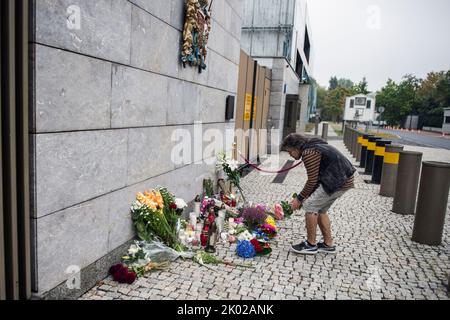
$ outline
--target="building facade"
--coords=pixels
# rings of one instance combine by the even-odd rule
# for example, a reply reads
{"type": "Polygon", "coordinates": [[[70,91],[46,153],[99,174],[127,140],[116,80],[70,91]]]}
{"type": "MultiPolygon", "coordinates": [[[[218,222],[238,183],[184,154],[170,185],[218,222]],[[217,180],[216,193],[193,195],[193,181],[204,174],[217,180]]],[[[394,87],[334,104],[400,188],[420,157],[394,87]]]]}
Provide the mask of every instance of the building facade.
{"type": "Polygon", "coordinates": [[[315,97],[310,79],[313,74],[313,44],[306,0],[245,0],[242,33],[242,49],[262,65],[272,69],[272,78],[270,102],[269,119],[272,127],[283,131],[281,138],[289,133],[297,131],[303,132],[310,114],[314,112],[315,106],[309,102],[309,97],[315,97]]]}
{"type": "MultiPolygon", "coordinates": [[[[31,270],[23,273],[31,281],[31,291],[38,297],[76,297],[107,275],[109,265],[118,260],[135,236],[130,214],[130,205],[138,192],[165,185],[180,198],[191,201],[201,192],[203,178],[214,177],[216,150],[208,149],[208,139],[203,140],[209,129],[219,130],[224,136],[227,129],[234,130],[234,120],[225,120],[226,98],[237,94],[243,2],[239,0],[212,1],[212,24],[208,42],[207,69],[199,73],[197,68],[182,65],[180,58],[185,11],[185,0],[63,0],[21,1],[30,5],[30,49],[31,73],[29,141],[30,188],[31,270]],[[193,152],[181,165],[173,161],[173,148],[179,141],[172,139],[177,130],[191,133],[192,140],[197,133],[204,143],[198,152],[193,152]]],[[[11,297],[16,297],[14,279],[5,283],[11,297]]],[[[12,22],[15,1],[1,1],[11,13],[12,22]]],[[[0,260],[3,265],[13,253],[6,249],[6,259],[0,260]]],[[[230,151],[233,144],[223,142],[224,149],[230,151]]],[[[3,272],[0,281],[3,289],[3,272]]]]}

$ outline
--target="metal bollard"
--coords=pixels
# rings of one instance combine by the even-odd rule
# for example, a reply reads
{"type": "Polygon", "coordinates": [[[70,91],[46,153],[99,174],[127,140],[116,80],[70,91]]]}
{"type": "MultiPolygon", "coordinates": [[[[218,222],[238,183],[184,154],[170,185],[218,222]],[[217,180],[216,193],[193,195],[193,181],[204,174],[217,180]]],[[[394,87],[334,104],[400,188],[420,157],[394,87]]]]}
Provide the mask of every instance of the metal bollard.
{"type": "Polygon", "coordinates": [[[349,127],[348,129],[347,142],[347,149],[350,153],[352,149],[351,145],[352,137],[352,133],[353,129],[349,127]]]}
{"type": "Polygon", "coordinates": [[[360,166],[361,168],[365,168],[366,164],[366,157],[367,153],[368,139],[371,137],[373,137],[373,135],[363,134],[362,143],[361,153],[360,166]]]}
{"type": "Polygon", "coordinates": [[[421,244],[434,245],[440,245],[442,241],[443,230],[444,226],[450,185],[450,163],[436,162],[423,162],[417,206],[414,223],[412,240],[421,244]]]}
{"type": "Polygon", "coordinates": [[[358,132],[357,144],[356,161],[360,163],[361,157],[362,141],[363,133],[359,131],[358,132]]]}
{"type": "Polygon", "coordinates": [[[348,131],[348,127],[347,124],[344,128],[343,139],[344,144],[347,149],[347,141],[348,131]]]}
{"type": "Polygon", "coordinates": [[[403,150],[403,146],[399,145],[388,145],[385,149],[385,153],[383,166],[381,180],[380,191],[380,195],[387,197],[394,197],[396,184],[398,167],[399,161],[399,156],[400,156],[399,152],[403,150]]]}
{"type": "Polygon", "coordinates": [[[367,152],[366,157],[365,174],[372,174],[373,164],[374,156],[376,148],[376,142],[382,138],[378,137],[370,137],[368,141],[367,152]]]}
{"type": "Polygon", "coordinates": [[[328,123],[323,123],[322,134],[322,140],[323,138],[326,142],[328,139],[328,123]]]}
{"type": "Polygon", "coordinates": [[[380,184],[381,182],[381,178],[383,167],[384,158],[385,152],[385,148],[386,146],[391,144],[391,141],[385,140],[378,140],[376,143],[376,148],[374,156],[372,174],[372,178],[371,182],[375,184],[380,184]]]}
{"type": "Polygon", "coordinates": [[[356,154],[357,140],[357,133],[356,129],[353,129],[352,134],[352,144],[351,151],[352,151],[351,153],[354,158],[356,158],[356,154]]]}
{"type": "Polygon", "coordinates": [[[319,123],[318,119],[319,121],[318,117],[315,117],[315,129],[314,133],[315,131],[314,135],[317,136],[318,136],[319,132],[319,123]]]}
{"type": "Polygon", "coordinates": [[[407,215],[410,214],[414,214],[415,210],[416,200],[421,167],[422,153],[409,151],[401,151],[400,153],[399,162],[396,185],[392,211],[396,213],[407,215]]]}
{"type": "Polygon", "coordinates": [[[343,137],[344,146],[347,148],[347,140],[348,132],[348,128],[347,124],[344,128],[343,137]]]}

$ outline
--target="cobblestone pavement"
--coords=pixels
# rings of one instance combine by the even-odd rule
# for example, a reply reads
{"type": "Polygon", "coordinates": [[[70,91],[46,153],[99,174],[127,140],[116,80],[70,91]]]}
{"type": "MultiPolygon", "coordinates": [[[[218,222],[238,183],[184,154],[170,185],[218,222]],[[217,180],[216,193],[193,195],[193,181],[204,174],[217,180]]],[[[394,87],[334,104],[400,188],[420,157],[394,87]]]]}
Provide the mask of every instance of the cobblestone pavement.
{"type": "MultiPolygon", "coordinates": [[[[81,299],[231,299],[286,299],[290,300],[319,299],[449,299],[446,288],[448,279],[450,230],[449,215],[447,215],[442,245],[434,247],[418,244],[411,241],[411,237],[414,217],[395,214],[391,211],[393,199],[378,196],[379,186],[364,183],[368,177],[361,174],[356,180],[356,186],[337,201],[330,210],[334,238],[339,251],[336,255],[319,254],[311,256],[296,255],[288,250],[291,244],[303,239],[306,235],[303,211],[298,212],[289,219],[279,222],[279,236],[272,246],[274,252],[269,256],[252,259],[255,269],[244,269],[225,266],[214,266],[215,272],[189,261],[176,261],[168,271],[155,271],[138,280],[132,285],[124,285],[113,282],[110,278],[105,279],[102,284],[89,291],[81,299]]],[[[255,171],[243,178],[243,187],[249,201],[266,203],[289,199],[292,192],[298,192],[306,181],[306,169],[302,166],[290,172],[282,184],[272,184],[275,175],[262,175],[255,171]]],[[[450,162],[450,151],[409,146],[405,149],[424,152],[424,158],[450,162]]],[[[235,253],[235,245],[230,246],[221,244],[218,250],[218,256],[236,262],[243,262],[235,253]]],[[[341,141],[330,141],[338,148],[350,157],[341,141]]],[[[281,154],[280,165],[284,164],[289,156],[281,154]]]]}

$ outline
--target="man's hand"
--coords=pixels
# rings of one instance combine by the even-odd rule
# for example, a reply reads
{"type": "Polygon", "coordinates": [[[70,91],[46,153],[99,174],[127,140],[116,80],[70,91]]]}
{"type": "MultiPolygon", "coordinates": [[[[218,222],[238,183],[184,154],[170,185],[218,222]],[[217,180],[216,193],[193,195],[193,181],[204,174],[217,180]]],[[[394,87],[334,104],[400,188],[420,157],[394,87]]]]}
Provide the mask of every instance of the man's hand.
{"type": "Polygon", "coordinates": [[[291,201],[291,207],[293,211],[295,211],[299,209],[300,209],[300,208],[302,204],[297,198],[296,198],[291,201]]]}

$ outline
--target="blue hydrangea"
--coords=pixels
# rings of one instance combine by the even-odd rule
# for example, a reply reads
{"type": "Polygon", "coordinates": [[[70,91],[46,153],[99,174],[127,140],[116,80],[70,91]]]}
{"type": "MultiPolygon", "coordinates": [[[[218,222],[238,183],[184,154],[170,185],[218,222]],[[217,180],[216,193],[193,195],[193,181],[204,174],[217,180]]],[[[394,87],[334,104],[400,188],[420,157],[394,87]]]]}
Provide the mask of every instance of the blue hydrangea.
{"type": "Polygon", "coordinates": [[[238,242],[236,250],[238,256],[244,258],[252,258],[256,256],[256,252],[253,245],[248,241],[246,240],[238,241],[238,242]]]}

